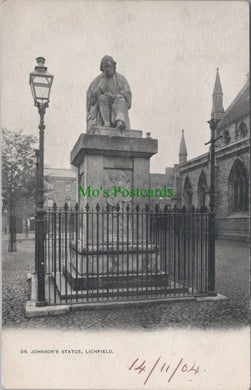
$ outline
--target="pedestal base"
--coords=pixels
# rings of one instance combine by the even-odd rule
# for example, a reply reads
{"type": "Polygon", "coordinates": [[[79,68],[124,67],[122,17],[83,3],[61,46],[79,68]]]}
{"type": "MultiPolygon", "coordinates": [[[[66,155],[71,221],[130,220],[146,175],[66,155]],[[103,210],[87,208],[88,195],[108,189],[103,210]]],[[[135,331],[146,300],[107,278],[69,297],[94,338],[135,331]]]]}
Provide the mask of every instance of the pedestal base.
{"type": "Polygon", "coordinates": [[[72,244],[70,247],[70,263],[63,270],[64,275],[73,290],[82,290],[124,288],[145,287],[162,287],[168,285],[168,274],[161,269],[161,265],[157,247],[155,245],[137,244],[130,244],[126,245],[121,243],[117,246],[109,247],[109,244],[98,246],[100,247],[85,248],[78,250],[72,244]]]}

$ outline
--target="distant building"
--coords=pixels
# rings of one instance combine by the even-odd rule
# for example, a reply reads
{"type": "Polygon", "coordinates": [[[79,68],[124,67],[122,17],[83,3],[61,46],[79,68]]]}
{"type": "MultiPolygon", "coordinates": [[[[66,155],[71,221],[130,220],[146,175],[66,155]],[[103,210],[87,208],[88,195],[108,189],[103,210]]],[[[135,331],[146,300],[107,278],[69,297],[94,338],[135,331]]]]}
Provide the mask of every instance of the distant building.
{"type": "MultiPolygon", "coordinates": [[[[216,142],[216,218],[217,238],[248,239],[249,235],[249,219],[248,215],[249,195],[249,186],[250,166],[249,162],[250,138],[250,95],[249,90],[250,86],[248,80],[242,89],[230,105],[226,111],[224,111],[223,104],[223,95],[218,68],[215,83],[213,94],[213,98],[212,117],[220,120],[216,130],[217,136],[223,136],[216,142]]],[[[184,133],[182,129],[182,134],[179,153],[179,164],[175,164],[173,168],[166,168],[166,174],[173,176],[171,181],[174,191],[173,203],[180,207],[184,204],[189,210],[193,205],[197,207],[205,206],[209,205],[210,165],[209,152],[187,161],[187,151],[184,133]]],[[[166,182],[163,176],[163,180],[160,185],[166,182]]]]}
{"type": "MultiPolygon", "coordinates": [[[[44,208],[47,209],[53,206],[54,202],[56,202],[58,208],[63,206],[67,203],[69,207],[74,207],[77,201],[76,175],[74,171],[70,169],[48,168],[44,168],[44,175],[45,197],[44,208]]],[[[35,228],[35,200],[30,200],[26,202],[22,200],[18,200],[15,208],[16,214],[16,233],[25,233],[34,232],[35,228]]],[[[4,210],[2,214],[2,230],[6,235],[9,230],[9,215],[7,210],[4,210]]]]}
{"type": "Polygon", "coordinates": [[[64,207],[65,203],[67,203],[69,207],[74,207],[77,201],[76,175],[74,171],[70,169],[50,168],[45,168],[44,172],[45,178],[45,186],[46,188],[45,199],[46,197],[44,207],[47,208],[54,206],[53,205],[55,201],[58,207],[64,207]]]}
{"type": "Polygon", "coordinates": [[[168,195],[168,189],[172,190],[173,188],[173,178],[172,171],[168,170],[163,174],[151,173],[150,174],[150,188],[153,189],[155,195],[155,191],[158,190],[158,196],[149,199],[152,205],[158,204],[161,207],[166,205],[171,207],[172,205],[172,197],[167,196],[163,196],[164,194],[164,189],[166,186],[166,192],[168,195]]]}

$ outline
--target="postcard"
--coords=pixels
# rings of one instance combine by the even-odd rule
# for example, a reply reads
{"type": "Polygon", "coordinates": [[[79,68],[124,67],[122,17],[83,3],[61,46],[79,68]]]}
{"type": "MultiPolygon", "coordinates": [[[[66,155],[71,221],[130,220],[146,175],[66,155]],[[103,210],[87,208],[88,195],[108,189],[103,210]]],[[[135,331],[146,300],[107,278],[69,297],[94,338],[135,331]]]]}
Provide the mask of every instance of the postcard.
{"type": "Polygon", "coordinates": [[[234,389],[249,389],[249,272],[248,242],[249,238],[250,116],[249,59],[249,4],[243,1],[47,0],[2,0],[1,52],[2,208],[2,388],[7,389],[173,389],[234,389]]]}

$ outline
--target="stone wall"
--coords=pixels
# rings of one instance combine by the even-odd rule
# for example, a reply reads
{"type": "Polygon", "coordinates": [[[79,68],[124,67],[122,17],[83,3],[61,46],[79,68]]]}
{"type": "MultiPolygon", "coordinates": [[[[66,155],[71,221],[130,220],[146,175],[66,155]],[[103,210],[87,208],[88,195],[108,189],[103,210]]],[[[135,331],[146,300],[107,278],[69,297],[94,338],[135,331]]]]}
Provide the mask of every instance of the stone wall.
{"type": "MultiPolygon", "coordinates": [[[[249,159],[249,136],[238,140],[216,150],[216,179],[215,183],[216,189],[216,217],[217,237],[222,238],[247,239],[249,234],[248,223],[248,212],[236,213],[232,214],[229,205],[229,179],[232,167],[238,158],[243,163],[250,178],[249,159]]],[[[192,203],[195,207],[199,206],[198,193],[198,186],[201,173],[203,171],[206,177],[207,185],[206,205],[209,206],[209,196],[208,192],[210,188],[210,168],[209,155],[205,154],[196,158],[179,165],[179,170],[175,174],[174,181],[180,176],[179,185],[179,190],[182,197],[175,203],[180,207],[185,204],[184,193],[184,185],[187,176],[192,188],[192,203]]]]}
{"type": "Polygon", "coordinates": [[[228,217],[232,214],[229,209],[229,178],[232,167],[237,158],[241,160],[244,165],[250,178],[249,165],[249,142],[247,138],[232,144],[218,151],[216,157],[217,168],[216,169],[216,210],[217,216],[222,217],[228,217]]]}
{"type": "MultiPolygon", "coordinates": [[[[208,154],[206,154],[194,159],[188,161],[180,166],[180,174],[181,178],[180,183],[180,189],[182,200],[180,206],[184,205],[185,200],[184,199],[184,188],[186,177],[188,177],[192,188],[192,203],[196,208],[199,204],[198,199],[198,185],[200,176],[202,172],[204,172],[208,187],[210,184],[210,176],[209,161],[208,154]]],[[[206,206],[209,202],[209,198],[207,194],[206,199],[206,206]]]]}
{"type": "Polygon", "coordinates": [[[218,239],[236,239],[248,241],[249,237],[249,219],[248,215],[245,216],[240,214],[235,216],[223,218],[219,217],[216,220],[216,235],[218,239]]]}

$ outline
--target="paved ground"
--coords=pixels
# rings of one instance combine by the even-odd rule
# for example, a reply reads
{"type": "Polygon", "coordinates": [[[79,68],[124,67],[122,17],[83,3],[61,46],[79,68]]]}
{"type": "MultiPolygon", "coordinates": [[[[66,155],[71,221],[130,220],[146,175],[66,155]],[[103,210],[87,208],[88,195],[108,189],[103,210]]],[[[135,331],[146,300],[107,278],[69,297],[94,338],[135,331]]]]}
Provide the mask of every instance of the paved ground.
{"type": "Polygon", "coordinates": [[[3,317],[2,321],[3,327],[44,328],[83,329],[93,330],[110,329],[154,329],[171,327],[228,328],[242,327],[249,323],[249,256],[248,243],[224,240],[216,242],[216,250],[217,264],[216,268],[217,278],[216,282],[217,292],[228,297],[228,301],[208,302],[178,302],[158,303],[139,307],[92,310],[74,312],[59,316],[26,319],[24,313],[25,302],[29,297],[29,286],[26,280],[27,274],[34,271],[34,242],[30,240],[24,240],[17,244],[18,251],[14,253],[7,253],[7,242],[3,241],[3,252],[2,273],[3,287],[2,294],[3,300],[2,309],[3,317]]]}

